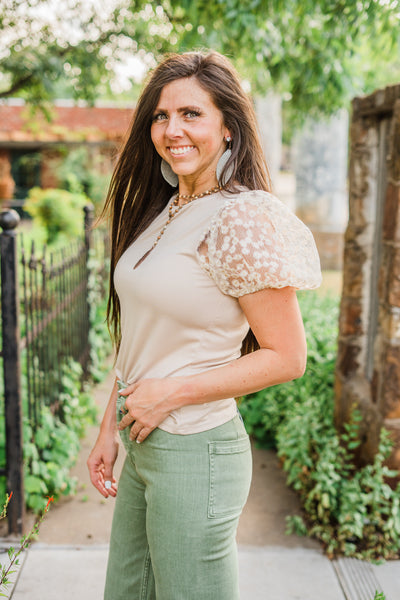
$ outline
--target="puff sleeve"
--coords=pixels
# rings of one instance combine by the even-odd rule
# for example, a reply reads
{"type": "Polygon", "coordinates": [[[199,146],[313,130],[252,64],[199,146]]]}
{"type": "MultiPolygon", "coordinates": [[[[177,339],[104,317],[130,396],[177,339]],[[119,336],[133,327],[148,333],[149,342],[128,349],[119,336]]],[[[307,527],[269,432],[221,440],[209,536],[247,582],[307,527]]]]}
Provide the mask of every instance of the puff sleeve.
{"type": "Polygon", "coordinates": [[[210,227],[204,232],[197,249],[197,255],[201,265],[212,278],[223,293],[237,297],[266,288],[280,288],[291,286],[300,289],[315,289],[321,284],[321,272],[319,258],[313,237],[309,229],[280,201],[269,193],[261,191],[243,192],[232,200],[228,200],[213,218],[210,227]]]}

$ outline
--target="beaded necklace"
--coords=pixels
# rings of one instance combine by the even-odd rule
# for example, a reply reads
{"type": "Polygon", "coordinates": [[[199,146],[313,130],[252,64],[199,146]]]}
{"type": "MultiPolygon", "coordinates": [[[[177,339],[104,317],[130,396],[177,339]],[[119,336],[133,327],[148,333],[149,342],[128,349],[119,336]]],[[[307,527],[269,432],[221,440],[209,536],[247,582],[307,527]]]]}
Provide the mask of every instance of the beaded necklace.
{"type": "Polygon", "coordinates": [[[152,246],[133,267],[135,269],[139,266],[157,245],[160,239],[164,233],[166,229],[174,217],[179,213],[182,208],[191,202],[195,200],[215,193],[221,190],[221,186],[216,186],[202,193],[187,195],[178,193],[174,200],[170,203],[168,211],[168,218],[165,224],[160,231],[155,241],[152,246]],[[180,204],[181,200],[183,202],[180,204]]]}

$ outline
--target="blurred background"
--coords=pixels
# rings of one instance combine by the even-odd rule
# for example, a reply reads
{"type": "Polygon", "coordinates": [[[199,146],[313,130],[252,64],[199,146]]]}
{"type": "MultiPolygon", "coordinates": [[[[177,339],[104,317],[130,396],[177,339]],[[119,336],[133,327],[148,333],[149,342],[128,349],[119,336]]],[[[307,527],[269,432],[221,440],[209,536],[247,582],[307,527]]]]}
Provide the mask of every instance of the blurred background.
{"type": "Polygon", "coordinates": [[[0,0],[0,207],[16,212],[0,215],[2,272],[2,364],[0,416],[0,495],[15,492],[8,508],[10,532],[21,532],[26,506],[38,514],[48,503],[46,497],[74,494],[78,483],[69,475],[87,426],[96,422],[97,407],[87,386],[104,378],[111,350],[105,322],[108,252],[107,233],[90,228],[104,201],[113,165],[133,114],[143,80],[164,53],[212,48],[228,56],[237,67],[244,87],[254,104],[274,191],[312,230],[321,256],[324,283],[319,291],[299,296],[309,347],[307,374],[300,380],[245,397],[240,407],[248,430],[256,442],[276,450],[289,482],[299,493],[305,519],[292,518],[291,530],[317,537],[329,554],[374,558],[400,557],[399,478],[400,456],[400,31],[400,1],[396,0],[165,0],[0,0]]]}
{"type": "Polygon", "coordinates": [[[348,124],[351,98],[400,81],[399,32],[400,5],[396,0],[321,1],[229,0],[211,2],[204,0],[146,2],[126,0],[2,0],[0,7],[0,198],[3,204],[22,210],[30,189],[36,186],[85,192],[98,207],[102,203],[116,152],[129,124],[143,78],[164,52],[214,48],[230,57],[240,72],[244,87],[253,99],[276,194],[292,208],[311,228],[316,238],[324,269],[340,269],[342,265],[343,235],[348,216],[347,187],[348,124]]]}

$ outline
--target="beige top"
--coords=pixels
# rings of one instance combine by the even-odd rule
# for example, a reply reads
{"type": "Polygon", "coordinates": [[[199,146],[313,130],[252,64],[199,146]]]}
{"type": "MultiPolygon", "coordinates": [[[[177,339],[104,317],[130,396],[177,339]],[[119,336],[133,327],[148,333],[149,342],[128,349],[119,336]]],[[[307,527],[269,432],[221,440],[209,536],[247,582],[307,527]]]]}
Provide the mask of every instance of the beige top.
{"type": "MultiPolygon", "coordinates": [[[[292,286],[301,289],[312,289],[320,286],[321,278],[319,259],[311,232],[286,206],[270,194],[262,191],[244,191],[233,195],[221,192],[195,200],[182,208],[166,229],[158,244],[138,267],[133,267],[151,247],[168,217],[168,206],[123,254],[116,267],[114,279],[121,306],[121,343],[116,364],[116,376],[128,384],[143,378],[158,378],[196,374],[231,362],[239,357],[242,341],[248,332],[249,326],[237,298],[267,287],[278,288],[292,286]]],[[[172,412],[159,427],[171,433],[186,434],[200,432],[217,426],[233,418],[237,411],[235,399],[228,398],[198,405],[189,405],[172,412]]]]}

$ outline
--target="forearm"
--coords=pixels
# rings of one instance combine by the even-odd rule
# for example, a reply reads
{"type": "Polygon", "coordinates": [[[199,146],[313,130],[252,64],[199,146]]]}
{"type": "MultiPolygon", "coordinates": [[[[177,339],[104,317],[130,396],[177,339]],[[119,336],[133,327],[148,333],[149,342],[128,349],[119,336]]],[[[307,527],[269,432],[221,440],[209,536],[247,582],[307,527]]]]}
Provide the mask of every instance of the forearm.
{"type": "Polygon", "coordinates": [[[177,407],[189,404],[199,404],[247,394],[300,377],[304,374],[305,362],[305,352],[299,352],[284,356],[268,348],[263,348],[244,356],[223,367],[215,368],[200,374],[182,378],[182,384],[176,397],[177,407]]]}
{"type": "Polygon", "coordinates": [[[105,498],[116,495],[117,491],[116,481],[113,475],[113,467],[117,458],[119,445],[116,416],[117,382],[115,381],[102,421],[99,434],[96,442],[90,454],[87,462],[92,483],[105,498]]]}
{"type": "Polygon", "coordinates": [[[114,433],[117,431],[116,408],[116,404],[118,391],[117,380],[115,380],[110,396],[100,427],[100,434],[114,433]]]}

